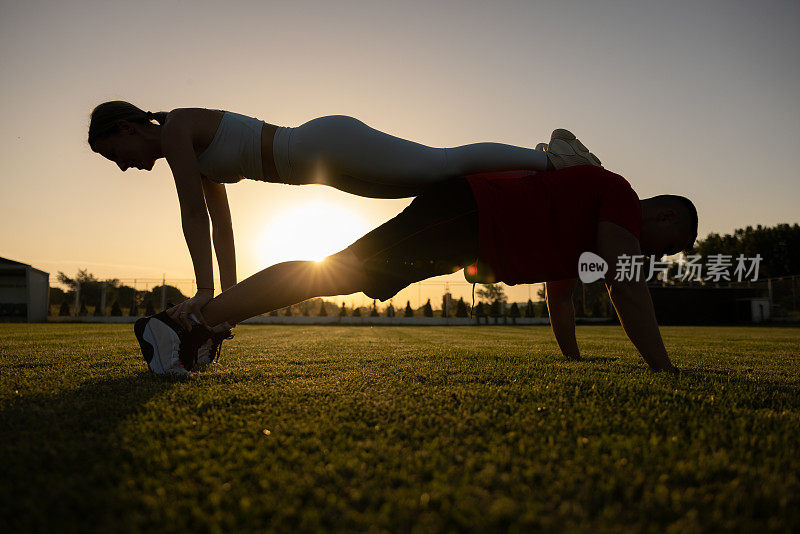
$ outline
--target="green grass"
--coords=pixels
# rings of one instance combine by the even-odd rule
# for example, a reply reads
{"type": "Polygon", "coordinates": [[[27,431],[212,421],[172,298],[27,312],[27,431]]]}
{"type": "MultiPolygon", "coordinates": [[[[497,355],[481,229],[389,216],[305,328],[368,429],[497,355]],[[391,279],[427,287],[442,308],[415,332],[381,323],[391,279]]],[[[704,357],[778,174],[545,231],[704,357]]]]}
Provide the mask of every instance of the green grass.
{"type": "Polygon", "coordinates": [[[662,330],[673,361],[688,372],[679,377],[649,373],[619,327],[580,326],[577,333],[587,362],[564,362],[547,327],[314,327],[242,326],[223,350],[222,364],[183,381],[150,376],[141,360],[130,325],[57,325],[0,325],[0,531],[208,531],[212,532],[326,530],[414,531],[552,530],[686,532],[730,529],[791,531],[800,528],[800,354],[800,328],[667,327],[662,330]]]}

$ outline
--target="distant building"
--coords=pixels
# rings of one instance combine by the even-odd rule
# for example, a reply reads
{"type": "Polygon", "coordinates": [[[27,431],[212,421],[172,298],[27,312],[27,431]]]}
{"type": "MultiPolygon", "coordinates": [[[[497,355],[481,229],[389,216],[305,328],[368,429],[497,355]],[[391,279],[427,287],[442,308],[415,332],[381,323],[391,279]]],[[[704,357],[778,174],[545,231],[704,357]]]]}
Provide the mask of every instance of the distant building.
{"type": "Polygon", "coordinates": [[[0,257],[0,322],[43,322],[47,319],[49,303],[49,273],[34,268],[27,264],[0,257]]]}

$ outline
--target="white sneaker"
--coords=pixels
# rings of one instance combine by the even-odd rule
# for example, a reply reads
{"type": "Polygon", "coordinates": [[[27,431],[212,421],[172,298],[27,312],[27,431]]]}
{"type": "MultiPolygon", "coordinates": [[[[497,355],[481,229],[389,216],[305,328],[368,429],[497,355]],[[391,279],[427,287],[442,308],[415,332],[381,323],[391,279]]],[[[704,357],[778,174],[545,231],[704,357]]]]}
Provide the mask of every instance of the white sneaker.
{"type": "Polygon", "coordinates": [[[211,335],[210,331],[202,325],[194,325],[191,331],[186,331],[168,316],[165,311],[153,316],[141,318],[136,321],[134,328],[134,332],[138,341],[144,358],[150,370],[157,374],[167,374],[181,376],[187,376],[196,364],[198,349],[211,335]]]}
{"type": "Polygon", "coordinates": [[[582,165],[602,166],[600,160],[593,154],[569,131],[565,129],[556,129],[552,133],[550,142],[547,151],[548,159],[555,169],[559,170],[568,167],[582,165]]]}

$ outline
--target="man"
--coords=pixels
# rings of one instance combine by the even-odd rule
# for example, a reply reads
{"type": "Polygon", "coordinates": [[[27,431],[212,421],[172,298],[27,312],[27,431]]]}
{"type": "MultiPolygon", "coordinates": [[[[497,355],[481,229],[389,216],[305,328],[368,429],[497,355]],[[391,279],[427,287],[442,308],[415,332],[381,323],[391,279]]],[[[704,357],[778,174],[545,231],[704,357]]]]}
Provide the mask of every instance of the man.
{"type": "MultiPolygon", "coordinates": [[[[231,324],[314,297],[341,295],[363,291],[368,297],[386,300],[411,283],[464,269],[468,281],[519,283],[546,282],[548,307],[554,335],[565,357],[579,359],[571,295],[576,283],[579,256],[587,250],[600,255],[609,265],[604,282],[626,333],[653,371],[675,371],[663,344],[645,280],[615,280],[618,259],[624,255],[672,254],[692,247],[697,234],[697,214],[693,204],[684,197],[663,195],[641,200],[623,177],[596,166],[582,165],[544,172],[520,171],[475,175],[451,179],[436,185],[417,197],[403,212],[324,261],[292,261],[273,265],[220,294],[203,308],[200,320],[209,326],[231,324]]],[[[136,334],[152,370],[182,374],[193,367],[199,346],[207,343],[211,333],[201,325],[191,328],[176,308],[139,322],[136,334]],[[149,331],[149,341],[142,339],[149,331]]]]}

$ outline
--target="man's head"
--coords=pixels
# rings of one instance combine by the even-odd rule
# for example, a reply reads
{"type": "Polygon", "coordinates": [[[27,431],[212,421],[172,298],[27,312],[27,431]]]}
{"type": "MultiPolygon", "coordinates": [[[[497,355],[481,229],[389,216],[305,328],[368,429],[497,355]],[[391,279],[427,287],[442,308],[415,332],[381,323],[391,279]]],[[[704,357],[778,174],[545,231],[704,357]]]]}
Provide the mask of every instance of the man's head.
{"type": "Polygon", "coordinates": [[[658,258],[691,249],[697,237],[698,221],[697,211],[693,203],[686,197],[674,195],[658,195],[641,201],[642,211],[642,226],[640,242],[642,253],[646,255],[654,255],[658,258]]]}

